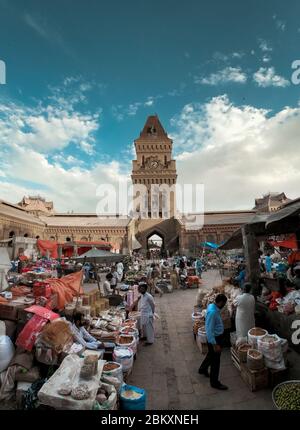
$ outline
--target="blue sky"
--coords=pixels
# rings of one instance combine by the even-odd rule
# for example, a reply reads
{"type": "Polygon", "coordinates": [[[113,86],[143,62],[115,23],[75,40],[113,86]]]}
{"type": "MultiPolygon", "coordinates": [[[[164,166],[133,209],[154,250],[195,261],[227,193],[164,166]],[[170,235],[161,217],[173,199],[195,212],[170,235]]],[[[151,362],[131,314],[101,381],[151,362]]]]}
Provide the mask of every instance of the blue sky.
{"type": "MultiPolygon", "coordinates": [[[[297,197],[295,175],[277,183],[274,174],[278,169],[279,145],[270,137],[279,135],[283,146],[286,138],[296,143],[297,125],[293,118],[299,114],[299,86],[291,84],[292,62],[300,57],[300,3],[296,0],[283,1],[189,0],[178,2],[167,0],[98,1],[66,0],[39,1],[35,0],[0,0],[0,59],[6,62],[7,85],[0,85],[0,147],[2,174],[0,178],[0,197],[17,201],[23,192],[40,191],[46,196],[55,199],[60,210],[94,208],[94,197],[80,205],[72,201],[72,180],[92,189],[96,182],[130,173],[133,140],[138,136],[147,116],[156,112],[167,130],[174,139],[174,151],[178,158],[178,169],[183,181],[191,181],[189,159],[199,160],[196,180],[205,184],[209,193],[207,208],[242,208],[251,206],[254,197],[268,191],[280,191],[283,186],[293,197],[297,197]],[[269,177],[261,169],[258,183],[254,164],[250,176],[241,176],[242,169],[227,163],[227,170],[212,171],[213,159],[218,166],[225,153],[237,154],[246,139],[252,139],[257,127],[261,127],[257,141],[272,154],[269,177]],[[241,181],[250,184],[247,197],[237,188],[223,200],[224,191],[212,181],[219,175],[227,176],[235,169],[234,177],[225,186],[241,181]],[[218,116],[220,112],[232,123],[232,134],[225,130],[214,131],[219,125],[218,116]],[[54,177],[67,188],[60,192],[54,177]],[[215,146],[214,154],[208,153],[212,140],[215,146]],[[12,158],[28,164],[21,168],[12,158]],[[44,166],[40,174],[36,167],[36,162],[44,166]],[[231,146],[237,135],[240,140],[236,146],[231,146]]],[[[261,150],[258,146],[251,149],[252,156],[261,150]]],[[[247,152],[238,155],[247,163],[247,152]]],[[[284,160],[281,166],[288,165],[288,160],[284,160]]]]}

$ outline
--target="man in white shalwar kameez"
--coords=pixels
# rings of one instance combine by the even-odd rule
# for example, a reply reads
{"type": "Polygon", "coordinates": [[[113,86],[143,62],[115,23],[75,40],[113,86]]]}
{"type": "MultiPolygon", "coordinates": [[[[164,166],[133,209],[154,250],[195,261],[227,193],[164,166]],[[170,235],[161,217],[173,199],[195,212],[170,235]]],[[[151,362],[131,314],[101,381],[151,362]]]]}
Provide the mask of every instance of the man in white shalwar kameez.
{"type": "Polygon", "coordinates": [[[248,332],[251,328],[255,327],[255,300],[254,296],[250,292],[252,287],[250,283],[245,283],[242,290],[243,293],[235,299],[234,304],[236,307],[236,319],[235,317],[237,339],[247,338],[248,332]]]}
{"type": "Polygon", "coordinates": [[[140,327],[142,335],[141,340],[145,340],[145,346],[150,345],[154,343],[154,326],[153,322],[155,309],[155,305],[154,300],[152,295],[147,292],[147,285],[148,284],[144,283],[139,285],[138,290],[141,295],[139,299],[138,305],[138,309],[141,314],[140,317],[140,327]]]}

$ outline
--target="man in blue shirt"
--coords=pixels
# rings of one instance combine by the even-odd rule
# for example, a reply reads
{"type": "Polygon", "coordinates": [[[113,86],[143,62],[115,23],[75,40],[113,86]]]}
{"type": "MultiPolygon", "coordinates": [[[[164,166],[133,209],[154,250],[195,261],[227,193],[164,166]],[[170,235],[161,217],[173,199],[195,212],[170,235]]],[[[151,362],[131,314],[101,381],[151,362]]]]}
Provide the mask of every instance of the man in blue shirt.
{"type": "Polygon", "coordinates": [[[227,296],[220,294],[216,296],[215,303],[210,304],[207,309],[205,322],[205,326],[208,345],[208,352],[199,369],[199,373],[211,378],[210,379],[210,383],[213,388],[224,390],[228,389],[228,387],[222,384],[219,380],[220,361],[224,328],[223,322],[221,316],[220,311],[225,305],[227,301],[227,296]],[[210,366],[210,375],[207,371],[210,366]]]}

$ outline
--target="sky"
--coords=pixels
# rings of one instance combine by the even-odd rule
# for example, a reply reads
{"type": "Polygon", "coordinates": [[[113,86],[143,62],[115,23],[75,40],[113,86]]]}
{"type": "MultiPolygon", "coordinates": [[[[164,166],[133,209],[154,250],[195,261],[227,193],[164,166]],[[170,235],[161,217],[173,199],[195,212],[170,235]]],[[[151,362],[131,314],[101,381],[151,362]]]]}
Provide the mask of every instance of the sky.
{"type": "Polygon", "coordinates": [[[187,0],[183,2],[167,0],[109,0],[58,0],[0,0],[0,60],[6,64],[6,85],[0,85],[0,199],[18,203],[24,195],[40,195],[54,202],[57,211],[94,212],[97,205],[97,187],[102,184],[128,180],[131,172],[131,161],[134,157],[133,142],[139,135],[148,116],[157,113],[164,127],[173,141],[173,150],[177,163],[178,183],[205,184],[205,210],[252,209],[255,198],[269,192],[284,192],[291,198],[300,197],[300,86],[292,82],[292,63],[300,58],[300,2],[296,0],[247,0],[187,0]]]}

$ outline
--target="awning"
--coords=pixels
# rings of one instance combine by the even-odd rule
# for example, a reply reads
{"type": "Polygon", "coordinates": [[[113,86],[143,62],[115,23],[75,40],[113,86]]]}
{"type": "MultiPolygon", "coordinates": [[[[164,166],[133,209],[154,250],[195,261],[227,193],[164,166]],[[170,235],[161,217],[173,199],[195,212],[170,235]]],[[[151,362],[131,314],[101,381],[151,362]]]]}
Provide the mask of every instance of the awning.
{"type": "Polygon", "coordinates": [[[220,246],[216,244],[211,242],[205,242],[201,243],[202,248],[203,247],[206,247],[212,249],[218,249],[219,247],[220,246]]]}
{"type": "Polygon", "coordinates": [[[100,250],[96,248],[92,248],[92,249],[78,257],[72,258],[78,261],[90,261],[96,263],[112,262],[116,262],[120,261],[125,257],[124,255],[110,252],[111,251],[100,250]]]}
{"type": "Polygon", "coordinates": [[[243,247],[243,242],[242,231],[240,227],[239,229],[234,232],[230,238],[221,245],[220,245],[219,249],[223,250],[242,249],[243,247]]]}
{"type": "Polygon", "coordinates": [[[37,240],[37,245],[42,256],[46,256],[47,254],[48,251],[50,255],[50,256],[55,259],[58,258],[58,244],[56,241],[48,240],[39,240],[41,239],[37,240]]]}
{"type": "MultiPolygon", "coordinates": [[[[298,199],[294,201],[289,203],[282,208],[277,211],[269,216],[266,222],[266,228],[268,228],[271,224],[284,220],[285,218],[296,217],[300,215],[300,199],[298,199]]],[[[300,224],[300,220],[299,218],[299,222],[300,224]]]]}
{"type": "Polygon", "coordinates": [[[290,235],[292,236],[283,240],[269,240],[268,242],[271,246],[276,247],[281,247],[289,249],[294,249],[294,250],[298,249],[298,244],[297,240],[296,235],[290,235]]]}

